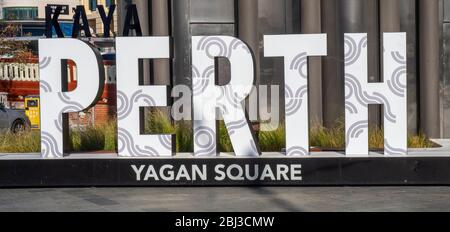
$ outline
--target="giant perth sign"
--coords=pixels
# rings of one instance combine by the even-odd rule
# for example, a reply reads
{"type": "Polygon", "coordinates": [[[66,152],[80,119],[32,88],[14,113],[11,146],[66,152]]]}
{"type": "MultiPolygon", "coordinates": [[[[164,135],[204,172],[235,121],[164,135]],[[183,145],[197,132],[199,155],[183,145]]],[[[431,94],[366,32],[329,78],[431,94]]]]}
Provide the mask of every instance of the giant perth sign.
{"type": "MultiPolygon", "coordinates": [[[[251,49],[240,39],[229,36],[192,36],[192,106],[194,151],[190,158],[181,159],[174,154],[175,139],[173,134],[141,135],[140,107],[167,107],[169,86],[139,85],[139,59],[171,59],[171,45],[169,37],[116,37],[118,148],[117,160],[75,160],[65,157],[65,144],[68,134],[67,113],[82,111],[95,105],[102,91],[104,76],[101,57],[96,49],[83,41],[73,38],[48,38],[39,40],[41,115],[41,165],[57,161],[89,163],[90,179],[77,172],[73,176],[85,180],[77,183],[81,185],[100,184],[123,184],[132,185],[145,183],[159,185],[169,183],[203,184],[207,183],[258,184],[382,184],[384,180],[390,183],[403,183],[410,170],[407,152],[407,124],[406,33],[384,33],[383,38],[384,83],[368,83],[367,58],[367,34],[345,34],[345,101],[346,149],[344,158],[303,158],[310,156],[308,129],[308,56],[327,56],[327,34],[315,34],[265,35],[263,43],[265,57],[284,57],[286,152],[274,158],[262,156],[242,104],[248,96],[254,82],[254,59],[251,49]],[[369,104],[379,104],[384,106],[385,157],[405,157],[395,159],[385,158],[373,159],[369,157],[368,140],[368,108],[369,104]],[[216,110],[221,111],[237,159],[218,157],[217,141],[216,110]],[[228,59],[231,67],[231,78],[229,84],[220,86],[215,84],[215,59],[219,57],[228,59]],[[78,77],[77,88],[69,92],[64,87],[64,78],[61,63],[69,59],[76,63],[78,77]],[[105,176],[108,168],[116,173],[104,182],[95,175],[105,176]],[[395,180],[383,179],[385,174],[403,171],[402,176],[394,175],[395,180]],[[380,174],[379,170],[384,164],[387,168],[380,174]],[[368,161],[361,168],[361,160],[368,161]]],[[[89,36],[86,19],[83,7],[77,7],[75,14],[74,38],[82,29],[89,36]]],[[[130,30],[141,32],[135,6],[129,6],[124,35],[130,30]]],[[[48,32],[54,27],[59,37],[57,8],[47,12],[48,32]]],[[[107,29],[108,17],[100,6],[100,11],[107,29]]],[[[62,181],[47,179],[48,184],[66,184],[62,181]]]]}

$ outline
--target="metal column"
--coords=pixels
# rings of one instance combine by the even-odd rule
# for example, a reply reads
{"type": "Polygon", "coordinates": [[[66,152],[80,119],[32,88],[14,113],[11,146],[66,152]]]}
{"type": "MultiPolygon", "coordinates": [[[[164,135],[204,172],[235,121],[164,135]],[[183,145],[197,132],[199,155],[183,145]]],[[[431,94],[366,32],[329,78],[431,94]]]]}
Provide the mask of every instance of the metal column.
{"type": "Polygon", "coordinates": [[[419,56],[420,64],[419,68],[420,89],[420,127],[422,132],[429,137],[434,138],[438,138],[441,136],[440,129],[440,121],[439,76],[440,59],[439,54],[440,35],[439,20],[439,0],[418,0],[419,12],[419,56]]]}
{"type": "MultiPolygon", "coordinates": [[[[321,57],[310,57],[308,63],[308,77],[309,99],[309,103],[310,121],[317,124],[322,125],[323,123],[322,100],[322,66],[321,57]]],[[[321,27],[321,2],[317,0],[302,0],[300,8],[301,26],[301,32],[305,34],[320,33],[322,32],[321,27]]]]}
{"type": "MultiPolygon", "coordinates": [[[[152,13],[152,36],[170,36],[169,16],[170,18],[169,9],[169,5],[168,0],[152,0],[152,7],[151,5],[152,13]]],[[[169,60],[165,59],[155,59],[153,62],[153,80],[154,84],[161,85],[171,85],[170,64],[169,60]]]]}
{"type": "MultiPolygon", "coordinates": [[[[133,3],[136,5],[139,16],[139,19],[143,35],[144,36],[150,36],[151,34],[150,22],[149,2],[147,1],[137,0],[133,0],[133,3]]],[[[143,80],[143,84],[147,85],[151,84],[151,66],[149,60],[144,60],[142,63],[141,68],[140,66],[143,80]]]]}
{"type": "MultiPolygon", "coordinates": [[[[247,44],[250,48],[252,50],[255,64],[255,84],[258,89],[260,82],[260,49],[259,44],[258,17],[258,0],[238,0],[238,37],[247,44]]],[[[258,117],[259,119],[259,112],[258,117]]]]}
{"type": "Polygon", "coordinates": [[[172,0],[172,14],[173,28],[172,33],[174,45],[173,52],[174,50],[173,68],[174,80],[174,84],[182,84],[186,85],[191,86],[191,51],[190,29],[189,25],[190,19],[190,1],[172,0]]]}
{"type": "Polygon", "coordinates": [[[131,3],[131,0],[118,0],[117,3],[117,9],[116,7],[117,14],[117,18],[118,24],[117,26],[118,36],[122,36],[124,23],[125,19],[126,11],[126,6],[131,3]]]}
{"type": "MultiPolygon", "coordinates": [[[[362,21],[364,22],[363,29],[359,32],[368,34],[368,82],[378,82],[382,81],[382,77],[380,69],[380,56],[381,49],[380,42],[380,31],[379,18],[382,16],[379,16],[379,0],[365,0],[363,3],[363,9],[364,18],[362,21]]],[[[371,126],[381,126],[383,121],[382,122],[381,112],[382,106],[378,105],[369,105],[369,122],[371,126]]]]}
{"type": "Polygon", "coordinates": [[[323,12],[323,31],[328,34],[328,57],[323,59],[324,70],[323,73],[323,97],[324,127],[335,127],[337,122],[343,121],[345,112],[344,104],[345,100],[344,93],[344,62],[343,64],[344,54],[343,41],[344,33],[361,33],[366,32],[364,9],[364,1],[356,0],[322,0],[323,12]]]}
{"type": "Polygon", "coordinates": [[[380,8],[380,31],[383,32],[399,32],[400,30],[400,11],[399,9],[400,5],[399,0],[379,0],[380,8]]]}
{"type": "Polygon", "coordinates": [[[259,44],[258,21],[258,0],[238,0],[238,37],[243,41],[250,47],[253,52],[255,59],[256,72],[255,75],[256,79],[256,83],[259,84],[259,63],[260,65],[259,56],[259,44]]]}
{"type": "Polygon", "coordinates": [[[342,54],[343,50],[342,43],[343,38],[341,34],[341,30],[339,6],[339,0],[321,0],[322,10],[322,29],[324,33],[327,33],[328,39],[327,43],[328,45],[328,55],[322,59],[322,63],[323,109],[323,120],[324,126],[330,128],[336,125],[337,120],[343,117],[344,113],[344,108],[342,102],[344,102],[344,84],[342,58],[342,54]]]}
{"type": "MultiPolygon", "coordinates": [[[[400,19],[399,0],[379,0],[379,33],[377,33],[377,49],[378,47],[377,53],[380,53],[377,57],[378,67],[377,66],[379,76],[378,81],[383,81],[383,33],[388,32],[400,32],[400,19]]],[[[383,122],[383,118],[384,118],[381,114],[381,108],[378,108],[376,113],[377,113],[379,117],[378,121],[379,121],[378,125],[381,125],[383,122]]],[[[369,55],[369,60],[373,56],[369,55]]]]}

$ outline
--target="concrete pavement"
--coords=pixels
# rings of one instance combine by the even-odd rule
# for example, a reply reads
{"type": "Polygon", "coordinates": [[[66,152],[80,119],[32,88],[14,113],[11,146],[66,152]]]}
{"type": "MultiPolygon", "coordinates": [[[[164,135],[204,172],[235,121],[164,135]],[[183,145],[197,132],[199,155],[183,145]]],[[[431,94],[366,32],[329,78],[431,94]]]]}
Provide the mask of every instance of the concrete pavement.
{"type": "Polygon", "coordinates": [[[69,211],[73,212],[94,211],[183,211],[224,211],[228,212],[255,211],[314,211],[414,211],[450,211],[450,187],[313,187],[309,188],[303,187],[266,187],[256,188],[244,187],[222,188],[105,188],[47,189],[0,189],[0,211],[69,211]]]}

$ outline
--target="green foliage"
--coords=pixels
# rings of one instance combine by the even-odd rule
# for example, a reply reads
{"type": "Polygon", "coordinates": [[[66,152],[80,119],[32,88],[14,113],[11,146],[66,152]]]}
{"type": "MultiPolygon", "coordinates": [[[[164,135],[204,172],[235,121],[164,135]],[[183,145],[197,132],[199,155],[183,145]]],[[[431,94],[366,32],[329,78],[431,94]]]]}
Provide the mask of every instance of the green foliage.
{"type": "Polygon", "coordinates": [[[345,146],[345,127],[343,123],[337,123],[335,127],[331,128],[327,128],[317,125],[317,124],[312,126],[310,132],[310,142],[311,146],[318,148],[325,149],[330,149],[343,150],[345,146]]]}
{"type": "Polygon", "coordinates": [[[233,152],[233,148],[228,133],[226,129],[225,123],[222,121],[219,122],[218,141],[218,150],[221,152],[233,152]]]}
{"type": "Polygon", "coordinates": [[[0,134],[0,152],[5,153],[25,153],[40,152],[40,135],[38,131],[31,131],[29,132],[25,132],[18,135],[8,132],[4,132],[0,134]]]}
{"type": "Polygon", "coordinates": [[[273,151],[277,152],[282,151],[282,150],[285,146],[285,129],[284,125],[280,125],[278,128],[273,131],[260,131],[258,134],[259,144],[261,151],[273,151]]]}
{"type": "Polygon", "coordinates": [[[166,134],[164,133],[170,134],[175,132],[175,128],[174,127],[169,119],[169,117],[165,112],[158,110],[154,110],[147,114],[146,121],[145,129],[144,132],[150,134],[159,133],[166,134]]]}
{"type": "Polygon", "coordinates": [[[439,146],[428,139],[426,137],[423,133],[421,133],[417,135],[409,135],[408,138],[408,144],[409,148],[431,148],[439,146]]]}
{"type": "Polygon", "coordinates": [[[105,124],[101,124],[97,126],[89,126],[83,129],[76,130],[72,130],[70,134],[72,149],[75,152],[100,151],[116,151],[117,143],[117,132],[116,121],[114,120],[110,122],[105,124]]]}
{"type": "Polygon", "coordinates": [[[29,47],[30,43],[29,41],[17,40],[13,39],[19,34],[21,29],[19,26],[9,23],[0,20],[0,57],[4,57],[13,58],[15,62],[24,63],[33,55],[29,47]]]}
{"type": "Polygon", "coordinates": [[[177,122],[175,126],[177,146],[177,152],[193,152],[193,142],[194,144],[193,138],[192,125],[190,122],[184,121],[179,121],[181,122],[177,122]]]}

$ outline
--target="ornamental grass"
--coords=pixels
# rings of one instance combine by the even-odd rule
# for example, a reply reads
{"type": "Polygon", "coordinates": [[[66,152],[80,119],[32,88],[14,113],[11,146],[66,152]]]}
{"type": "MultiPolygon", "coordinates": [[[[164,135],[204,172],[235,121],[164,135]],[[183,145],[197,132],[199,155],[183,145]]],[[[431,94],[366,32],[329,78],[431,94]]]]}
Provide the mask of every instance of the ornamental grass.
{"type": "MultiPolygon", "coordinates": [[[[75,153],[84,152],[116,152],[117,146],[117,121],[112,118],[109,122],[95,126],[77,127],[72,127],[69,134],[71,143],[71,151],[75,153]]],[[[166,133],[176,133],[176,148],[177,152],[193,152],[193,135],[191,121],[179,121],[174,123],[169,120],[166,113],[159,111],[151,111],[146,119],[145,130],[145,134],[166,133]]],[[[345,144],[344,123],[338,122],[335,127],[330,128],[314,125],[310,127],[310,143],[313,150],[342,151],[345,149],[345,144]]],[[[0,133],[0,153],[35,153],[40,151],[40,138],[39,131],[27,131],[19,134],[14,134],[7,132],[0,133]]],[[[259,131],[256,133],[257,141],[262,152],[279,152],[283,150],[285,146],[285,126],[282,124],[272,131],[259,131]]],[[[383,150],[384,134],[382,128],[372,127],[369,130],[369,147],[373,150],[383,150]]],[[[223,121],[220,120],[218,134],[218,149],[222,152],[232,152],[233,150],[230,140],[223,121]]],[[[432,142],[423,134],[408,135],[408,148],[430,148],[438,146],[432,142]]]]}

